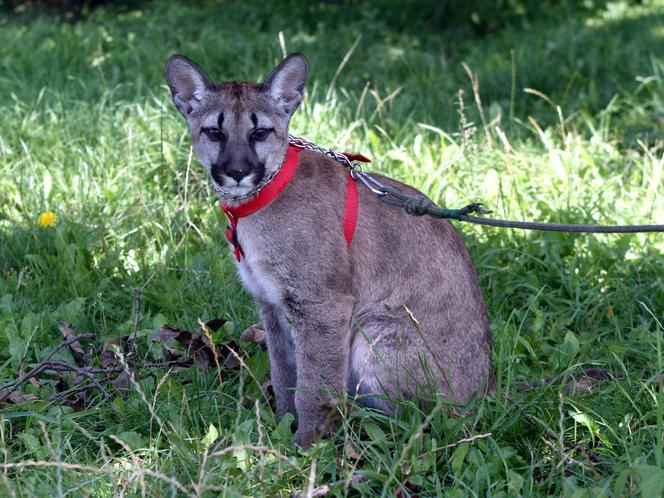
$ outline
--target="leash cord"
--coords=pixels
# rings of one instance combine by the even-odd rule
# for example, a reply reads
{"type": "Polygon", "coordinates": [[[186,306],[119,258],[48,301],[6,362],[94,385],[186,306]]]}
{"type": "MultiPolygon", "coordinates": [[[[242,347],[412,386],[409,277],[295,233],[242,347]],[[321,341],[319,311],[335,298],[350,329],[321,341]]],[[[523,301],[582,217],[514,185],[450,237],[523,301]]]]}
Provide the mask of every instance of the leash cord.
{"type": "Polygon", "coordinates": [[[405,209],[407,213],[416,216],[428,215],[438,218],[453,219],[474,224],[508,228],[531,230],[576,233],[629,233],[664,232],[664,225],[602,225],[545,223],[494,219],[470,215],[474,213],[483,215],[492,213],[482,207],[482,203],[472,203],[460,209],[452,209],[442,208],[423,195],[409,195],[391,186],[385,185],[374,178],[363,172],[357,172],[356,177],[384,203],[405,209]]]}
{"type": "Polygon", "coordinates": [[[405,209],[407,213],[416,216],[429,215],[436,218],[453,219],[474,224],[498,227],[518,229],[574,233],[631,233],[664,232],[664,225],[604,225],[547,223],[494,219],[481,216],[473,216],[472,212],[481,215],[493,213],[482,208],[482,203],[472,203],[460,209],[450,209],[440,207],[423,195],[409,195],[389,185],[385,185],[373,177],[364,172],[362,166],[358,161],[365,162],[369,161],[363,156],[345,153],[339,153],[331,149],[326,149],[301,137],[289,135],[289,144],[299,148],[315,151],[331,157],[348,168],[350,176],[362,183],[384,203],[405,209]]]}

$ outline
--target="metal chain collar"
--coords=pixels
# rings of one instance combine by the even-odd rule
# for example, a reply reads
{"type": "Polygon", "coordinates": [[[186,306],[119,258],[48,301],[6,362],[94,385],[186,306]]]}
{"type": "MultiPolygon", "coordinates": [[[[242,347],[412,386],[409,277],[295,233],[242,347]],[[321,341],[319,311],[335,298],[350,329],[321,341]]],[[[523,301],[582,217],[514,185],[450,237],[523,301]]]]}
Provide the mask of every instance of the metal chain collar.
{"type": "Polygon", "coordinates": [[[350,176],[355,179],[358,174],[362,174],[364,171],[360,162],[349,159],[345,154],[338,152],[331,148],[327,149],[320,146],[303,138],[289,134],[289,144],[292,146],[307,150],[315,151],[332,158],[348,168],[350,176]]]}
{"type": "MultiPolygon", "coordinates": [[[[366,177],[362,166],[360,162],[351,160],[344,154],[331,149],[327,149],[320,146],[301,137],[289,134],[288,139],[289,145],[295,147],[305,150],[315,151],[332,158],[347,168],[351,177],[355,179],[359,178],[367,186],[366,180],[361,177],[366,177]]],[[[230,198],[234,201],[240,201],[256,195],[278,174],[281,169],[281,165],[279,168],[265,177],[259,186],[245,195],[237,196],[219,186],[213,180],[212,184],[215,191],[223,197],[230,198]]]]}
{"type": "Polygon", "coordinates": [[[354,179],[359,180],[373,193],[379,196],[383,196],[388,195],[385,186],[364,172],[363,166],[360,162],[350,159],[343,153],[338,152],[333,149],[327,149],[305,139],[289,134],[289,141],[290,145],[307,150],[315,151],[334,159],[343,165],[348,169],[350,176],[354,179]]]}

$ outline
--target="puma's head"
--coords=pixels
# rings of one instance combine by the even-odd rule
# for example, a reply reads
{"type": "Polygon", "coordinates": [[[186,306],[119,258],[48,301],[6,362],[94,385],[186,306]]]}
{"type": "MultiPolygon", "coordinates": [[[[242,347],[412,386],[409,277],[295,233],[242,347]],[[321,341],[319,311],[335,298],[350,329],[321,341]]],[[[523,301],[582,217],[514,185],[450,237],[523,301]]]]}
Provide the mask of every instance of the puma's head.
{"type": "Polygon", "coordinates": [[[187,120],[194,152],[197,158],[209,171],[215,189],[227,202],[250,193],[260,186],[261,182],[279,169],[284,159],[288,145],[288,125],[292,115],[302,100],[303,90],[308,71],[308,63],[305,57],[299,54],[292,54],[282,61],[261,84],[235,81],[214,84],[199,66],[184,56],[176,55],[169,58],[165,68],[165,77],[171,91],[173,103],[187,120]]]}

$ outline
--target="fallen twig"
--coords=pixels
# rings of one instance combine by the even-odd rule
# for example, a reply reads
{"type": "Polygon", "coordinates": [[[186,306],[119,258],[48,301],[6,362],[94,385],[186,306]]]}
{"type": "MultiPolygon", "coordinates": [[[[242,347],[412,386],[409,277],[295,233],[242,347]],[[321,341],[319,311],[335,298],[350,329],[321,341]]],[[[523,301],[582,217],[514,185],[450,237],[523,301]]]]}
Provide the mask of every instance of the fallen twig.
{"type": "MultiPolygon", "coordinates": [[[[95,376],[95,372],[91,371],[92,369],[88,367],[79,367],[63,361],[43,361],[30,373],[34,373],[31,377],[45,371],[66,372],[71,372],[83,377],[87,378],[90,383],[100,391],[114,412],[119,415],[117,409],[113,403],[113,399],[109,392],[106,390],[95,376]]],[[[30,378],[22,378],[17,381],[8,393],[4,393],[0,398],[0,403],[22,384],[26,382],[30,378]]],[[[102,370],[101,373],[111,373],[102,370]]],[[[99,374],[99,369],[93,369],[98,371],[99,374]]]]}
{"type": "Polygon", "coordinates": [[[349,488],[353,488],[359,484],[368,480],[366,477],[358,475],[353,475],[348,479],[336,481],[309,489],[306,495],[299,492],[292,493],[290,498],[320,497],[325,496],[333,490],[333,489],[346,486],[349,488]]]}
{"type": "Polygon", "coordinates": [[[0,391],[4,391],[0,395],[0,403],[4,402],[9,396],[13,392],[20,386],[36,375],[47,369],[51,359],[57,352],[79,340],[94,337],[94,334],[87,333],[78,335],[61,343],[29,372],[23,375],[16,380],[8,383],[0,387],[0,391]]]}
{"type": "Polygon", "coordinates": [[[485,438],[494,435],[490,432],[484,433],[461,439],[453,443],[448,444],[436,449],[439,450],[448,449],[459,445],[464,443],[468,443],[473,442],[476,440],[485,438]]]}
{"type": "Polygon", "coordinates": [[[140,320],[140,312],[141,288],[134,288],[134,310],[135,314],[134,321],[133,330],[130,342],[128,349],[127,355],[130,356],[136,351],[137,338],[138,328],[140,320]]]}
{"type": "MultiPolygon", "coordinates": [[[[590,464],[600,464],[602,463],[600,459],[594,451],[578,443],[571,443],[567,440],[563,440],[563,445],[568,452],[577,451],[583,454],[590,464]]],[[[559,442],[559,438],[551,431],[547,428],[542,426],[532,417],[524,412],[520,412],[526,422],[535,427],[541,427],[543,430],[549,441],[559,442]]]]}
{"type": "Polygon", "coordinates": [[[61,392],[50,393],[46,399],[50,401],[65,400],[69,397],[77,397],[67,400],[77,403],[84,400],[80,393],[95,388],[99,390],[114,412],[118,414],[108,384],[109,380],[117,391],[126,393],[132,385],[137,388],[134,371],[136,367],[143,368],[177,367],[188,368],[195,364],[205,368],[216,368],[219,381],[222,377],[222,367],[234,368],[233,362],[246,366],[239,355],[235,352],[230,344],[223,344],[218,348],[214,345],[210,329],[215,330],[223,324],[224,320],[214,320],[200,324],[203,335],[163,328],[160,334],[171,333],[159,338],[159,343],[174,339],[188,348],[189,354],[187,358],[173,357],[176,351],[164,346],[164,357],[163,361],[149,362],[137,356],[137,333],[140,320],[140,307],[141,289],[134,289],[134,331],[120,339],[106,339],[99,360],[102,368],[93,368],[89,363],[93,361],[93,354],[86,356],[80,340],[97,337],[93,334],[84,334],[74,335],[73,326],[64,322],[59,323],[60,330],[65,337],[64,341],[59,344],[41,361],[35,364],[29,372],[20,375],[15,379],[0,386],[0,403],[9,401],[15,403],[28,399],[22,393],[20,397],[17,392],[27,381],[41,389],[35,378],[45,372],[50,374],[68,372],[76,375],[72,387],[70,382],[60,377],[65,382],[59,383],[56,390],[61,392]],[[55,354],[68,347],[76,363],[54,359],[55,354]],[[222,350],[226,359],[220,362],[222,350]],[[228,352],[223,351],[222,347],[227,348],[228,352]]]}
{"type": "Polygon", "coordinates": [[[55,360],[47,363],[49,369],[63,371],[75,371],[76,373],[83,374],[82,371],[93,374],[105,374],[116,373],[122,371],[122,367],[100,368],[94,368],[86,366],[82,367],[78,367],[63,361],[55,360]]]}
{"type": "Polygon", "coordinates": [[[46,399],[49,402],[58,400],[62,398],[65,398],[69,396],[77,394],[77,393],[86,391],[90,389],[95,388],[94,384],[90,383],[87,383],[80,386],[75,387],[64,391],[54,393],[48,396],[46,399]]]}

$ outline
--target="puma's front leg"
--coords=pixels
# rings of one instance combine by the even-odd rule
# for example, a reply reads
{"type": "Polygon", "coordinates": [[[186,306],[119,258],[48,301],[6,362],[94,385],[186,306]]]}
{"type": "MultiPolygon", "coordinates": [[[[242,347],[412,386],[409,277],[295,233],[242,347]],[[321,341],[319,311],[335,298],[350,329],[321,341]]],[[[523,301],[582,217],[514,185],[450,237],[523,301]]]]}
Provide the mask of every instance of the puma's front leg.
{"type": "Polygon", "coordinates": [[[345,396],[346,388],[351,329],[350,322],[354,300],[350,295],[331,295],[329,301],[316,303],[306,302],[297,303],[289,312],[293,318],[293,329],[297,368],[297,387],[295,395],[295,402],[298,418],[298,427],[296,435],[296,443],[306,448],[327,431],[333,430],[337,402],[345,396]]]}
{"type": "Polygon", "coordinates": [[[295,415],[296,411],[295,407],[296,369],[296,358],[291,333],[291,327],[276,307],[272,305],[261,304],[260,308],[262,321],[265,327],[270,364],[271,383],[275,394],[277,416],[280,417],[289,412],[295,415]]]}

